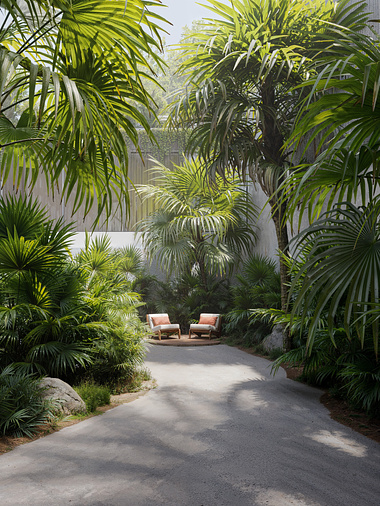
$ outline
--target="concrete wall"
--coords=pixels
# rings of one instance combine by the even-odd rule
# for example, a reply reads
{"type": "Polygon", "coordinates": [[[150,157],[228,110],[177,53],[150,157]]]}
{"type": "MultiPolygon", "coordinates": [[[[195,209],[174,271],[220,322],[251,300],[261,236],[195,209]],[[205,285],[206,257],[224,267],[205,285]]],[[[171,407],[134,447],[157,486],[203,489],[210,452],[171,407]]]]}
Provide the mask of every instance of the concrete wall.
{"type": "MultiPolygon", "coordinates": [[[[378,0],[367,0],[368,8],[368,12],[372,13],[371,14],[371,17],[369,25],[368,30],[365,31],[368,35],[372,35],[372,30],[373,30],[378,33],[380,33],[380,23],[378,22],[380,19],[380,1],[378,0]],[[373,21],[376,20],[378,21],[373,21]]],[[[351,0],[350,4],[354,5],[353,4],[357,3],[357,0],[351,0]]]]}

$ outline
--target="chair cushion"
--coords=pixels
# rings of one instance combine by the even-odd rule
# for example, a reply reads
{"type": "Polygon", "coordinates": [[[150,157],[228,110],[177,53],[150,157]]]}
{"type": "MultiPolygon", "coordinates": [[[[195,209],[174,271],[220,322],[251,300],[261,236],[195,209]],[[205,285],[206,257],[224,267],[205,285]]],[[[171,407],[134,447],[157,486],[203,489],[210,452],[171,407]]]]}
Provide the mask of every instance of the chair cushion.
{"type": "Polygon", "coordinates": [[[208,325],[215,326],[217,321],[217,317],[212,316],[208,315],[202,314],[201,313],[199,321],[199,325],[208,325]]]}
{"type": "Polygon", "coordinates": [[[154,327],[161,325],[170,325],[171,323],[169,318],[166,314],[165,316],[152,316],[151,318],[153,326],[154,327]]]}
{"type": "Polygon", "coordinates": [[[208,332],[210,331],[217,332],[217,328],[216,327],[211,325],[195,324],[191,324],[190,326],[190,330],[194,332],[208,332]]]}
{"type": "Polygon", "coordinates": [[[180,327],[179,328],[179,324],[171,324],[165,325],[166,324],[162,325],[154,326],[152,329],[152,331],[156,332],[160,330],[163,332],[171,332],[178,331],[180,327]]]}

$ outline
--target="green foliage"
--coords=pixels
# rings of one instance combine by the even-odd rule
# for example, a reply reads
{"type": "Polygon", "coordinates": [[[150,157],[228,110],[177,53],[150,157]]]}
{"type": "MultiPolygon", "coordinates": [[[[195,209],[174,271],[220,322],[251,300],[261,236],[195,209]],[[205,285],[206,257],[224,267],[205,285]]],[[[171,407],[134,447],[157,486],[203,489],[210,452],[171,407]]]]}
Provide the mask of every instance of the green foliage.
{"type": "Polygon", "coordinates": [[[292,217],[299,204],[300,219],[307,209],[310,220],[318,219],[295,239],[296,259],[307,250],[307,257],[297,276],[293,280],[291,290],[294,303],[291,317],[308,329],[308,347],[312,347],[322,313],[326,314],[331,338],[340,307],[344,307],[342,324],[349,340],[351,333],[360,340],[362,348],[372,338],[374,355],[378,356],[378,320],[373,316],[379,301],[379,263],[378,259],[379,237],[379,214],[378,183],[379,157],[378,82],[377,70],[380,61],[379,40],[336,27],[336,38],[335,45],[342,56],[339,60],[331,56],[321,55],[319,71],[315,78],[308,81],[309,93],[300,116],[300,121],[290,142],[301,141],[307,134],[308,144],[317,143],[319,149],[325,149],[311,166],[303,166],[284,183],[284,191],[290,200],[288,213],[292,217]],[[302,279],[302,288],[294,287],[302,279]],[[353,205],[360,199],[362,206],[353,205]],[[321,215],[322,210],[327,208],[326,212],[321,215]]]}
{"type": "MultiPolygon", "coordinates": [[[[270,318],[272,322],[286,324],[292,335],[292,340],[294,348],[276,359],[272,368],[276,372],[281,364],[294,365],[303,369],[301,379],[309,383],[331,389],[339,397],[347,400],[358,408],[366,411],[371,414],[378,414],[380,407],[378,391],[378,362],[373,351],[373,342],[370,330],[365,333],[363,339],[358,339],[355,322],[346,329],[344,328],[345,314],[349,290],[337,302],[334,313],[334,326],[329,328],[329,316],[330,310],[327,306],[331,299],[323,299],[325,284],[318,290],[309,289],[303,297],[305,301],[304,313],[292,317],[280,310],[255,310],[257,318],[263,317],[270,318]],[[320,311],[318,320],[315,322],[315,315],[320,305],[322,300],[326,300],[320,311]],[[312,325],[315,329],[312,345],[308,338],[312,325]]],[[[310,253],[314,243],[309,240],[291,267],[293,288],[292,295],[297,300],[301,300],[304,287],[309,283],[308,275],[309,271],[304,267],[309,265],[310,253]]],[[[343,273],[348,276],[351,269],[346,269],[343,273]]],[[[342,247],[350,241],[341,242],[342,247]]],[[[338,290],[339,280],[335,278],[338,290]]],[[[324,275],[325,267],[319,274],[324,275]]],[[[318,263],[313,262],[313,266],[317,267],[318,263]]],[[[323,253],[323,247],[318,250],[323,253]]]]}
{"type": "Polygon", "coordinates": [[[208,184],[205,168],[196,160],[185,160],[183,166],[176,166],[172,171],[160,164],[155,168],[157,175],[157,185],[141,185],[136,190],[146,199],[153,199],[157,210],[139,223],[137,229],[141,232],[144,244],[151,258],[155,258],[164,270],[177,273],[190,272],[193,267],[198,268],[203,285],[207,288],[207,277],[224,273],[236,264],[241,254],[248,250],[255,238],[251,223],[256,214],[256,209],[246,189],[232,178],[218,178],[215,185],[208,184]]]}
{"type": "Polygon", "coordinates": [[[154,302],[154,312],[165,312],[170,315],[171,321],[179,324],[182,332],[188,332],[190,323],[198,322],[200,313],[205,312],[223,314],[229,309],[231,300],[228,281],[226,279],[214,278],[209,278],[207,287],[205,288],[200,277],[199,272],[194,271],[175,278],[169,282],[165,283],[159,283],[157,286],[157,296],[154,302]]]}
{"type": "Polygon", "coordinates": [[[87,411],[92,412],[96,411],[97,407],[102,406],[106,404],[110,404],[110,398],[111,394],[109,388],[105,386],[101,386],[94,383],[87,382],[83,382],[74,388],[86,404],[87,411]]]}
{"type": "Polygon", "coordinates": [[[364,143],[371,149],[378,144],[379,131],[378,70],[380,59],[379,36],[369,37],[337,26],[334,47],[341,58],[331,55],[329,59],[324,58],[320,65],[320,70],[314,79],[308,81],[309,94],[305,100],[304,107],[300,113],[299,122],[290,142],[299,142],[307,133],[308,139],[307,145],[317,141],[319,149],[326,147],[324,143],[328,141],[327,149],[328,153],[340,146],[344,148],[348,148],[354,153],[358,153],[364,143]]]}
{"type": "Polygon", "coordinates": [[[369,330],[365,315],[358,319],[362,312],[368,310],[367,304],[377,302],[379,297],[378,281],[380,274],[380,261],[378,252],[380,247],[379,230],[379,204],[374,200],[365,207],[359,208],[348,202],[339,203],[329,212],[300,234],[296,240],[296,249],[303,255],[306,246],[308,253],[305,261],[292,281],[291,294],[296,289],[297,293],[294,298],[292,315],[298,315],[302,325],[313,307],[313,315],[308,326],[308,346],[312,346],[319,320],[324,309],[328,304],[328,328],[331,334],[336,324],[335,317],[340,304],[345,304],[343,324],[349,337],[350,328],[354,328],[363,346],[367,333],[372,331],[374,353],[378,354],[378,322],[374,320],[369,330]],[[302,277],[302,288],[298,289],[298,284],[302,277]]]}
{"type": "Polygon", "coordinates": [[[89,342],[91,353],[92,363],[81,373],[86,377],[100,384],[107,384],[114,388],[129,379],[137,367],[141,365],[145,354],[145,350],[142,340],[146,333],[145,325],[140,321],[138,314],[138,307],[142,305],[141,298],[138,294],[132,291],[132,277],[140,272],[142,263],[141,255],[133,248],[125,248],[115,251],[111,249],[109,240],[106,235],[101,239],[96,238],[92,240],[88,234],[84,250],[79,253],[75,260],[81,270],[83,281],[87,290],[86,303],[88,307],[88,311],[85,323],[88,328],[92,330],[89,342]]]}
{"type": "Polygon", "coordinates": [[[151,374],[149,370],[144,368],[139,368],[134,370],[134,371],[123,383],[119,383],[112,391],[116,394],[127,393],[140,391],[143,387],[143,381],[150,381],[152,378],[151,374]]]}
{"type": "Polygon", "coordinates": [[[87,330],[81,327],[80,320],[84,312],[84,308],[81,302],[82,288],[79,275],[75,268],[68,263],[66,252],[72,232],[71,225],[64,226],[60,220],[56,223],[46,218],[46,211],[39,205],[21,196],[17,198],[11,197],[0,201],[0,366],[4,367],[13,363],[21,370],[27,373],[37,372],[54,376],[65,374],[87,364],[90,358],[83,344],[82,334],[87,330]]]}
{"type": "MultiPolygon", "coordinates": [[[[165,19],[149,8],[161,5],[158,0],[140,1],[108,0],[26,0],[21,7],[14,0],[0,2],[4,15],[0,34],[1,96],[0,135],[0,174],[3,182],[12,177],[17,189],[26,180],[32,188],[43,171],[49,191],[53,196],[62,180],[61,192],[68,197],[72,195],[74,213],[83,205],[85,215],[93,205],[97,205],[98,213],[104,212],[108,218],[112,212],[112,200],[116,200],[128,212],[129,196],[126,182],[128,175],[128,153],[125,136],[138,147],[137,125],[150,134],[150,126],[145,116],[155,115],[151,94],[144,88],[142,81],[151,70],[151,61],[159,68],[162,62],[158,54],[162,47],[159,23],[165,23],[165,19]]],[[[155,77],[150,74],[149,80],[158,87],[155,77]]]]}
{"type": "Polygon", "coordinates": [[[280,277],[273,260],[258,255],[254,255],[244,262],[242,269],[242,273],[237,276],[237,284],[232,287],[233,307],[227,315],[226,333],[233,335],[240,343],[250,346],[258,343],[271,332],[271,328],[269,318],[259,318],[254,315],[252,311],[254,308],[267,309],[271,308],[278,309],[281,305],[281,296],[280,277]]]}
{"type": "Polygon", "coordinates": [[[380,372],[379,364],[373,355],[369,339],[367,339],[363,349],[357,339],[347,340],[344,329],[336,328],[334,332],[334,345],[331,339],[329,333],[326,329],[321,329],[316,335],[315,341],[311,351],[308,351],[305,338],[300,346],[282,355],[276,359],[271,370],[277,371],[281,364],[294,365],[303,367],[302,379],[309,383],[331,389],[339,397],[347,400],[356,407],[363,410],[372,415],[379,416],[380,412],[380,390],[379,386],[380,372]]]}
{"type": "MultiPolygon", "coordinates": [[[[297,86],[307,80],[315,71],[315,66],[321,54],[337,57],[336,46],[331,44],[335,34],[335,25],[341,25],[358,31],[364,28],[368,16],[363,14],[364,6],[348,5],[350,0],[343,0],[337,4],[332,0],[316,0],[311,3],[307,0],[243,0],[237,3],[232,1],[226,5],[215,0],[208,0],[208,8],[217,17],[197,26],[188,42],[184,41],[180,48],[185,58],[180,69],[188,78],[186,91],[181,90],[171,112],[171,120],[174,125],[186,125],[190,130],[189,146],[191,153],[196,153],[206,164],[211,178],[232,169],[245,176],[246,170],[254,179],[258,179],[263,190],[272,200],[272,206],[277,202],[273,196],[291,163],[290,152],[282,150],[283,144],[291,134],[294,120],[299,110],[299,99],[307,92],[297,86]]],[[[346,55],[347,49],[339,46],[346,55]]]]}
{"type": "Polygon", "coordinates": [[[140,271],[142,259],[135,249],[128,248],[118,251],[112,251],[107,237],[91,241],[88,236],[85,247],[73,264],[66,253],[72,231],[70,226],[63,226],[61,222],[54,223],[46,218],[46,212],[38,205],[22,197],[16,199],[11,197],[0,203],[0,368],[10,365],[25,374],[36,373],[60,377],[73,382],[86,375],[100,382],[114,384],[123,378],[128,378],[145,357],[142,339],[145,335],[145,326],[139,321],[137,309],[141,302],[140,297],[131,290],[131,277],[140,271]]]}
{"type": "Polygon", "coordinates": [[[16,437],[26,436],[30,437],[38,430],[38,426],[47,422],[52,418],[57,407],[53,403],[41,399],[40,380],[30,375],[25,375],[15,371],[10,367],[6,367],[0,373],[0,435],[10,435],[16,437]]]}
{"type": "Polygon", "coordinates": [[[370,356],[363,354],[356,362],[345,365],[340,372],[339,376],[343,383],[350,402],[360,407],[370,414],[379,417],[380,415],[380,365],[370,356]]]}

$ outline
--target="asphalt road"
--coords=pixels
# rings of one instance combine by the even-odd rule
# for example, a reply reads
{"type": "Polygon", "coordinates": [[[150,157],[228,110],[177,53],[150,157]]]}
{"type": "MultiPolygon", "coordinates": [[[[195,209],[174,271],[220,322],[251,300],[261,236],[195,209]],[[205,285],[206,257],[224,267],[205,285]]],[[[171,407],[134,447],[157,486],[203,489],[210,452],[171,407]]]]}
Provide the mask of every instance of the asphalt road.
{"type": "Polygon", "coordinates": [[[147,365],[158,382],[158,388],[140,399],[16,449],[0,457],[0,506],[37,505],[139,505],[243,506],[247,505],[284,506],[322,505],[337,506],[378,506],[380,502],[380,445],[331,420],[328,411],[319,402],[320,391],[287,379],[282,369],[273,379],[267,361],[226,346],[219,346],[179,348],[152,346],[148,354],[147,365]]]}

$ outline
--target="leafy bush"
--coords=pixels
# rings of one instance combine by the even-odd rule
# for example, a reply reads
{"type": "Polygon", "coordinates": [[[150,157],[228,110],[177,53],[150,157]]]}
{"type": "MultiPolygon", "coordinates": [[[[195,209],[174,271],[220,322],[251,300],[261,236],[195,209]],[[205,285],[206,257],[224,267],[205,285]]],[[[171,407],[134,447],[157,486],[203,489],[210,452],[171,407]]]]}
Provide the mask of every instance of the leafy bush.
{"type": "Polygon", "coordinates": [[[129,392],[136,392],[142,389],[143,383],[144,381],[148,381],[152,379],[151,372],[147,369],[141,368],[143,369],[135,369],[131,375],[129,376],[127,380],[122,383],[118,385],[113,389],[113,393],[118,394],[129,392]]]}
{"type": "Polygon", "coordinates": [[[272,368],[275,372],[282,363],[304,366],[301,378],[310,384],[322,386],[334,392],[334,396],[345,399],[355,407],[375,416],[380,416],[380,366],[373,354],[372,337],[367,337],[363,349],[359,340],[352,336],[348,340],[344,329],[340,328],[333,329],[333,335],[334,341],[332,341],[329,331],[325,328],[321,328],[316,333],[314,343],[311,349],[307,347],[307,336],[303,337],[301,345],[277,358],[272,368]]]}
{"type": "Polygon", "coordinates": [[[79,366],[84,367],[90,360],[83,342],[84,327],[79,324],[84,311],[82,298],[83,292],[79,273],[68,261],[67,250],[72,232],[72,226],[64,226],[61,220],[54,222],[48,219],[46,211],[38,204],[29,199],[21,197],[15,198],[10,196],[0,202],[0,368],[15,363],[26,374],[34,373],[58,376],[74,370],[79,366]]]}
{"type": "Polygon", "coordinates": [[[232,287],[233,307],[226,317],[228,323],[226,327],[226,332],[231,335],[238,341],[243,344],[250,346],[258,343],[271,332],[270,318],[257,318],[252,316],[252,310],[256,308],[277,308],[281,307],[281,298],[280,277],[276,270],[276,266],[273,260],[257,255],[253,255],[244,264],[242,270],[242,274],[237,276],[238,283],[232,287]]]}
{"type": "Polygon", "coordinates": [[[87,411],[92,412],[96,411],[97,407],[102,406],[106,404],[110,404],[110,398],[111,394],[109,388],[105,386],[101,386],[91,382],[83,382],[74,388],[86,404],[87,411]]]}
{"type": "Polygon", "coordinates": [[[138,314],[138,308],[143,304],[140,295],[132,291],[132,278],[141,268],[141,263],[135,250],[126,248],[115,251],[111,249],[109,240],[107,236],[92,240],[87,236],[84,250],[74,259],[81,271],[86,289],[86,301],[88,312],[85,321],[86,326],[93,331],[89,338],[90,352],[92,362],[79,372],[82,378],[91,380],[101,384],[107,384],[113,389],[117,388],[131,377],[135,369],[142,364],[145,354],[143,339],[147,334],[145,325],[141,321],[138,314]]]}
{"type": "Polygon", "coordinates": [[[51,401],[42,400],[41,395],[40,380],[29,375],[25,375],[15,371],[10,367],[6,367],[0,374],[0,435],[9,435],[17,437],[26,436],[30,437],[37,432],[38,426],[47,422],[53,417],[54,411],[59,407],[51,401]]]}
{"type": "Polygon", "coordinates": [[[114,252],[107,237],[91,240],[87,235],[84,249],[73,263],[67,253],[72,230],[59,220],[55,223],[47,218],[47,213],[40,205],[22,197],[16,198],[10,197],[0,203],[0,369],[12,364],[23,374],[39,373],[62,378],[72,384],[84,378],[106,383],[117,384],[120,379],[130,377],[135,367],[141,365],[145,352],[142,340],[145,334],[145,327],[139,320],[137,308],[142,304],[140,296],[131,290],[131,277],[141,269],[141,259],[136,251],[130,247],[114,252]]]}

